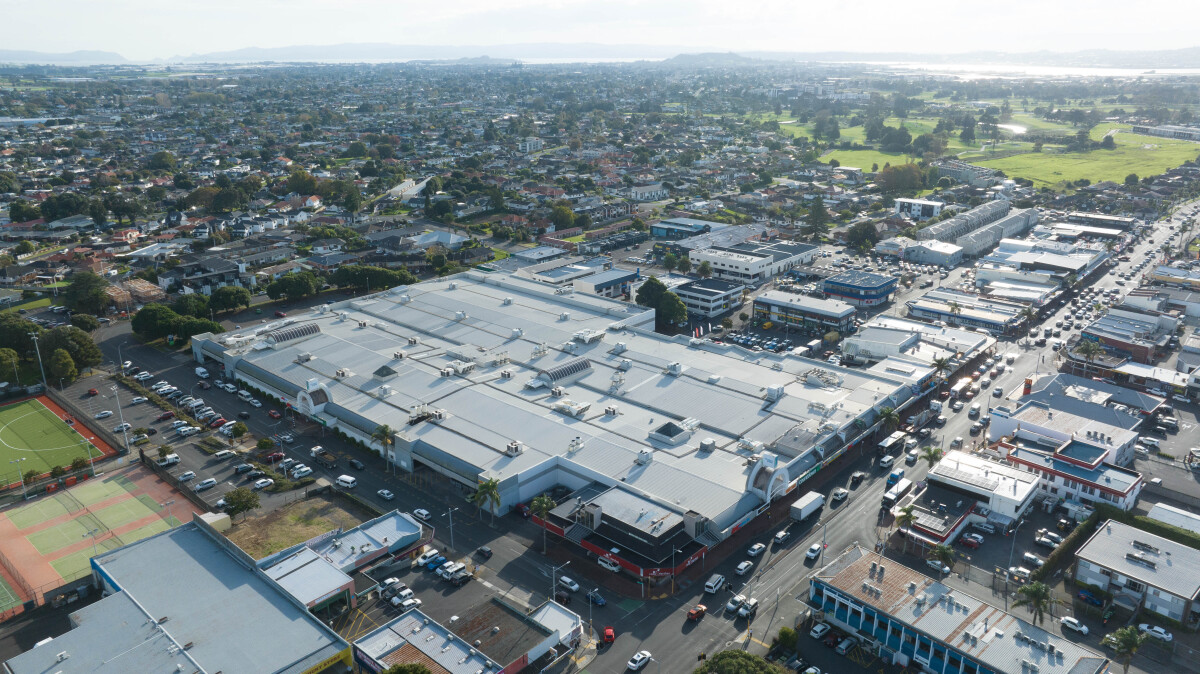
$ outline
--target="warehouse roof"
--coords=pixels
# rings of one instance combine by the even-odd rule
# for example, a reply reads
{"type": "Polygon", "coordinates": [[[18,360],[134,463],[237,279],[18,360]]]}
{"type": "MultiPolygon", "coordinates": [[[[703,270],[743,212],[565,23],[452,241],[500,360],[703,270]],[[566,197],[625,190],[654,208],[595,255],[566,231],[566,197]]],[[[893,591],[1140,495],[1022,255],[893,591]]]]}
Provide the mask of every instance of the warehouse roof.
{"type": "Polygon", "coordinates": [[[1107,520],[1080,549],[1076,555],[1078,559],[1083,559],[1174,595],[1196,600],[1200,594],[1200,551],[1114,520],[1107,520]]]}

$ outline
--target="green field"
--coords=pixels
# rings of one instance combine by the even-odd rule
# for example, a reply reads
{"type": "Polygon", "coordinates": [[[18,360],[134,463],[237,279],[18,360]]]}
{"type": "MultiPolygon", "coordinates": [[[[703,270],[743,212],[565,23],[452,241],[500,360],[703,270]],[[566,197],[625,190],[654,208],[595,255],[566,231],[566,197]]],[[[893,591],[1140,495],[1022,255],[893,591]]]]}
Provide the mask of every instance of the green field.
{"type": "MultiPolygon", "coordinates": [[[[102,453],[39,401],[31,399],[0,408],[0,465],[14,463],[20,467],[12,472],[23,474],[33,469],[39,473],[49,472],[54,466],[69,466],[76,457],[87,457],[89,450],[94,458],[102,457],[102,453]]],[[[3,479],[17,482],[16,476],[12,475],[3,479]]]]}
{"type": "Polygon", "coordinates": [[[1101,124],[1091,129],[1091,138],[1101,140],[1107,132],[1114,129],[1118,131],[1114,138],[1117,147],[1112,150],[1096,150],[1088,152],[1056,152],[1028,153],[998,159],[972,158],[974,163],[1004,171],[1007,176],[1031,179],[1036,187],[1062,187],[1065,181],[1070,182],[1085,178],[1094,183],[1107,180],[1121,183],[1128,174],[1133,173],[1142,176],[1159,174],[1200,156],[1200,144],[1176,140],[1137,135],[1127,132],[1128,125],[1116,124],[1101,124]]]}

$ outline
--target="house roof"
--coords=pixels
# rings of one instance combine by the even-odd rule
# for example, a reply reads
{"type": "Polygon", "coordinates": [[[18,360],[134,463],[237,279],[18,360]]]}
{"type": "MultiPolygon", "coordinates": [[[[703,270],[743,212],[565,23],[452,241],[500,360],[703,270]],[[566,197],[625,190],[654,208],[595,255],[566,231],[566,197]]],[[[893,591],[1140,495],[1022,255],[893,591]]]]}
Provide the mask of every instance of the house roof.
{"type": "Polygon", "coordinates": [[[1114,520],[1107,520],[1080,549],[1076,557],[1172,594],[1194,600],[1200,598],[1200,551],[1114,520]]]}

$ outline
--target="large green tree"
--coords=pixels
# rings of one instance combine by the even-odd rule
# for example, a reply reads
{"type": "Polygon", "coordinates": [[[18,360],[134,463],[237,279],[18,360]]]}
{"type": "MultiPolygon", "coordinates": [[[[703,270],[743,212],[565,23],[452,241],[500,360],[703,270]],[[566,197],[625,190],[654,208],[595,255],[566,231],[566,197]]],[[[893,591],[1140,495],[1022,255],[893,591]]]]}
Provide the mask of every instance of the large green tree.
{"type": "Polygon", "coordinates": [[[346,265],[338,268],[330,278],[330,282],[341,288],[352,288],[358,290],[368,290],[373,289],[377,291],[400,285],[409,285],[417,281],[416,277],[406,270],[402,269],[393,270],[381,267],[362,265],[346,265]]]}
{"type": "Polygon", "coordinates": [[[665,284],[655,277],[651,276],[640,286],[635,294],[635,301],[638,305],[650,308],[657,308],[662,297],[667,291],[665,284]]]}
{"type": "Polygon", "coordinates": [[[494,478],[490,478],[479,483],[475,492],[471,497],[471,502],[481,509],[486,506],[491,513],[493,522],[498,507],[501,501],[499,490],[499,481],[494,478]]]}
{"type": "Polygon", "coordinates": [[[68,352],[64,349],[60,348],[53,351],[46,363],[47,370],[49,375],[52,380],[64,379],[68,381],[73,381],[77,377],[78,373],[75,363],[68,352]]]}
{"type": "Polygon", "coordinates": [[[198,318],[206,318],[210,316],[209,309],[209,301],[207,297],[201,294],[195,293],[182,295],[175,300],[171,305],[172,310],[182,316],[190,316],[198,318]]]}
{"type": "Polygon", "coordinates": [[[238,286],[223,286],[213,291],[208,301],[208,308],[218,312],[234,310],[243,307],[249,307],[251,303],[251,295],[248,289],[238,286]]]}
{"type": "Polygon", "coordinates": [[[656,311],[656,320],[662,326],[681,324],[687,320],[687,307],[678,295],[669,291],[662,296],[656,311]]]}
{"type": "Polygon", "coordinates": [[[1022,586],[1015,593],[1019,596],[1012,604],[1014,608],[1024,606],[1029,608],[1033,613],[1033,624],[1040,624],[1044,622],[1045,613],[1050,612],[1054,605],[1061,602],[1054,598],[1053,591],[1051,587],[1041,582],[1035,581],[1022,586]]]}
{"type": "Polygon", "coordinates": [[[871,249],[879,240],[879,235],[878,231],[873,223],[867,221],[863,221],[852,225],[847,232],[847,246],[863,251],[871,249]]]}
{"type": "Polygon", "coordinates": [[[424,665],[419,663],[407,663],[403,664],[396,664],[384,670],[381,674],[432,674],[430,670],[424,665]]]}
{"type": "Polygon", "coordinates": [[[72,325],[56,327],[41,334],[39,341],[39,346],[44,354],[59,349],[65,350],[71,357],[77,367],[89,367],[99,364],[103,359],[102,353],[88,333],[72,325]]]}
{"type": "Polygon", "coordinates": [[[109,282],[101,276],[89,271],[81,271],[71,275],[69,284],[63,292],[64,301],[67,307],[74,311],[90,313],[101,313],[109,303],[109,298],[106,292],[109,282]]]}
{"type": "Polygon", "coordinates": [[[155,153],[149,157],[146,163],[146,168],[152,171],[159,171],[174,172],[178,165],[178,161],[175,155],[168,151],[161,151],[155,153]]]}
{"type": "Polygon", "coordinates": [[[815,240],[825,235],[828,231],[829,215],[822,199],[818,197],[810,202],[807,216],[805,218],[803,230],[805,235],[811,240],[815,240]]]}
{"type": "Polygon", "coordinates": [[[1132,658],[1147,640],[1149,635],[1141,632],[1134,626],[1130,625],[1118,629],[1104,637],[1101,643],[1114,651],[1114,659],[1122,665],[1124,674],[1128,674],[1132,658]]]}
{"type": "Polygon", "coordinates": [[[73,326],[77,327],[86,332],[91,332],[99,328],[100,324],[97,318],[89,314],[81,313],[76,313],[71,316],[70,321],[73,326]]]}
{"type": "Polygon", "coordinates": [[[224,498],[226,503],[225,512],[232,518],[255,509],[259,507],[260,503],[259,493],[247,487],[239,487],[225,493],[224,498]]]}
{"type": "Polygon", "coordinates": [[[173,327],[181,317],[169,307],[161,304],[154,303],[146,305],[134,315],[131,321],[131,330],[147,340],[162,338],[171,332],[173,327]]]}
{"type": "MultiPolygon", "coordinates": [[[[9,376],[17,377],[18,373],[17,368],[19,364],[20,356],[14,349],[5,347],[0,349],[0,381],[8,381],[9,376]]],[[[13,384],[20,384],[14,378],[13,384]]]]}

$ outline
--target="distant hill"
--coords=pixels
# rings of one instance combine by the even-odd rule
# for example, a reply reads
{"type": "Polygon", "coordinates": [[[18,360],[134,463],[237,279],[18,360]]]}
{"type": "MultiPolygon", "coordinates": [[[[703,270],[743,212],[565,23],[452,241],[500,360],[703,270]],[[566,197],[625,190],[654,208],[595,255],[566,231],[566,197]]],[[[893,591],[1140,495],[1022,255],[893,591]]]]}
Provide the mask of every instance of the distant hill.
{"type": "Polygon", "coordinates": [[[683,49],[676,46],[648,45],[608,45],[592,43],[540,43],[478,46],[428,45],[403,45],[383,43],[364,43],[358,44],[318,45],[266,48],[249,48],[230,51],[178,56],[162,60],[167,63],[284,62],[373,62],[444,61],[485,57],[500,60],[530,60],[545,61],[559,59],[565,61],[653,58],[660,59],[676,55],[683,49]]]}
{"type": "MultiPolygon", "coordinates": [[[[704,53],[680,54],[664,60],[656,62],[652,65],[663,67],[698,68],[709,67],[729,67],[761,65],[765,62],[763,58],[751,58],[730,52],[724,53],[709,52],[704,53]]],[[[765,56],[774,60],[779,60],[775,57],[765,56]]]]}
{"type": "Polygon", "coordinates": [[[10,50],[0,49],[0,63],[71,65],[120,64],[129,63],[124,57],[117,53],[104,51],[77,51],[66,53],[55,53],[24,50],[10,50]]]}
{"type": "Polygon", "coordinates": [[[1015,53],[992,51],[938,54],[899,52],[742,52],[747,56],[780,60],[810,62],[904,62],[927,64],[999,64],[1020,65],[1163,69],[1200,67],[1200,47],[1170,50],[1152,51],[1125,51],[1098,49],[1069,52],[1040,51],[1015,53]]]}

